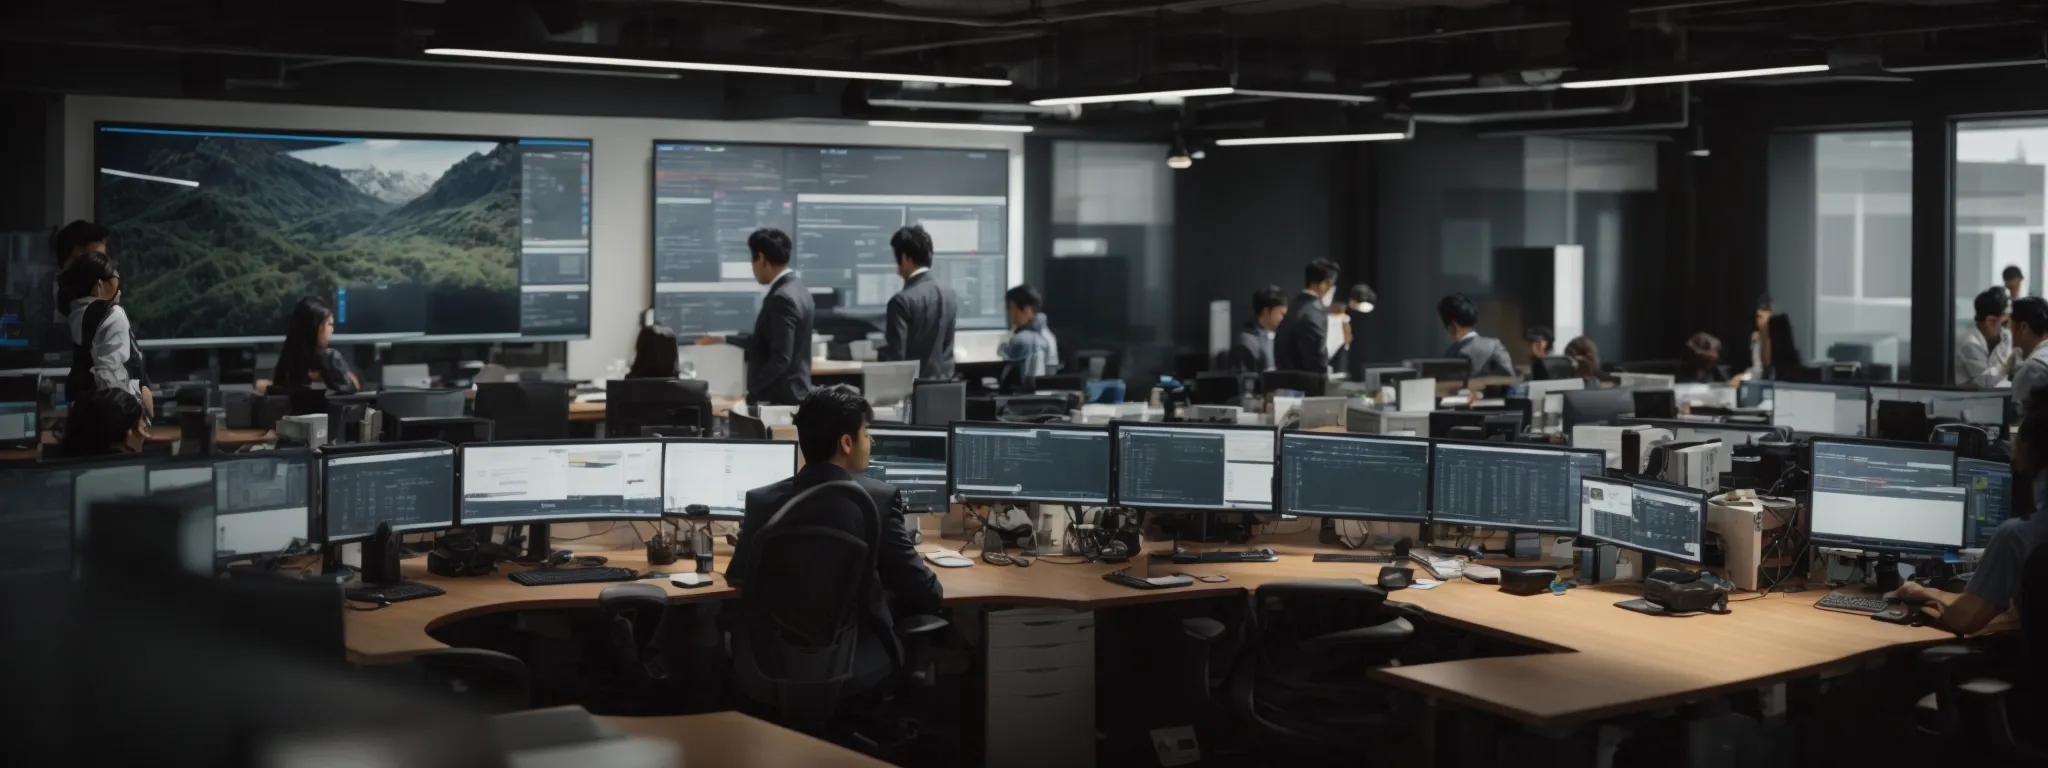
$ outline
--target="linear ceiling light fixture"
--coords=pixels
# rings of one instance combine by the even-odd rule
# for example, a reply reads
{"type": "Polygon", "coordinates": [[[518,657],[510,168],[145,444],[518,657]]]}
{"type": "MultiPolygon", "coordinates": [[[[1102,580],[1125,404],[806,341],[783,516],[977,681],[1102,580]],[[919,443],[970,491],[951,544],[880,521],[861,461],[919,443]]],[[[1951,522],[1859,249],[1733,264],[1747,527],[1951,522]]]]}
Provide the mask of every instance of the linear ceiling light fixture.
{"type": "Polygon", "coordinates": [[[977,131],[1017,133],[1031,133],[1035,126],[1027,125],[974,123],[928,122],[888,120],[870,120],[867,125],[874,127],[977,131]]]}
{"type": "Polygon", "coordinates": [[[1825,72],[1830,70],[1830,64],[1815,64],[1732,70],[1593,80],[1560,83],[1559,87],[1566,89],[1578,89],[1678,83],[1825,72]]]}
{"type": "Polygon", "coordinates": [[[1332,135],[1258,137],[1220,139],[1214,142],[1218,146],[1227,147],[1358,142],[1404,140],[1411,138],[1411,134],[1404,132],[1384,132],[1378,133],[1340,134],[1332,135]]]}
{"type": "Polygon", "coordinates": [[[1010,86],[1013,81],[1006,79],[808,68],[591,56],[495,50],[437,47],[424,50],[429,55],[603,66],[631,67],[744,74],[780,75],[902,82],[916,82],[952,85],[1010,86]]]}
{"type": "Polygon", "coordinates": [[[1038,99],[1030,102],[1033,106],[1045,107],[1050,106],[1100,104],[1108,103],[1157,101],[1169,99],[1228,95],[1238,92],[1235,88],[1226,86],[1129,93],[1106,94],[1038,99]]]}
{"type": "Polygon", "coordinates": [[[1349,93],[1236,88],[1232,91],[1237,95],[1284,99],[1332,101],[1346,103],[1369,103],[1378,101],[1377,97],[1370,95],[1349,93]]]}

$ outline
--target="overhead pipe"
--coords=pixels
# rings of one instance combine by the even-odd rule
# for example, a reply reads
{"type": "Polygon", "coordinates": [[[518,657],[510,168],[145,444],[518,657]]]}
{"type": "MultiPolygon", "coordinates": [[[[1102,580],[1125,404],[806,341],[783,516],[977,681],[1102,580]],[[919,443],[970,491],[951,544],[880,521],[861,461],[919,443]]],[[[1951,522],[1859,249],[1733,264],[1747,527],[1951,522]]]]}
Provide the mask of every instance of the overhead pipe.
{"type": "Polygon", "coordinates": [[[1525,110],[1473,113],[1388,113],[1388,117],[1396,119],[1408,119],[1417,123],[1453,125],[1474,125],[1518,121],[1606,116],[1631,112],[1637,99],[1635,87],[1627,87],[1625,97],[1617,104],[1586,107],[1576,107],[1541,110],[1525,110]]]}
{"type": "MultiPolygon", "coordinates": [[[[1545,21],[1472,28],[1376,39],[1364,41],[1360,45],[1371,46],[1454,38],[1474,35],[1516,32],[1569,27],[1570,21],[1545,21]]],[[[1756,3],[1764,0],[1699,0],[1690,2],[1631,8],[1626,11],[1632,14],[1658,13],[1708,7],[1756,3]]]]}
{"type": "Polygon", "coordinates": [[[1479,136],[1488,138],[1503,137],[1558,136],[1573,135],[1630,133],[1646,131],[1681,130],[1690,128],[1690,84],[1681,83],[1676,86],[1681,90],[1678,99],[1679,116],[1677,120],[1653,123],[1589,126],[1557,128],[1538,128],[1480,133],[1479,136]]]}
{"type": "Polygon", "coordinates": [[[1015,29],[1046,26],[1103,18],[1150,14],[1168,11],[1227,7],[1261,3],[1267,0],[1181,0],[1055,16],[997,19],[979,19],[963,17],[939,16],[893,11],[880,11],[799,5],[751,0],[667,0],[675,3],[872,19],[877,20],[941,24],[982,29],[1015,29]]]}

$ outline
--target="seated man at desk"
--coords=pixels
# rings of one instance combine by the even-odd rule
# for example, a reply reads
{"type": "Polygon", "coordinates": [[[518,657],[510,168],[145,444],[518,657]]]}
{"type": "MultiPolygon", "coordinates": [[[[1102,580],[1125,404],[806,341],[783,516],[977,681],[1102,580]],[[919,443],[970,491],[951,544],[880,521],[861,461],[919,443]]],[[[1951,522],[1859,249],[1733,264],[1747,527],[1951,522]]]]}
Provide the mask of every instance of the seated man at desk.
{"type": "MultiPolygon", "coordinates": [[[[842,384],[813,390],[793,417],[805,466],[791,479],[747,492],[739,541],[725,573],[736,585],[757,555],[751,546],[759,529],[790,500],[808,488],[838,480],[854,480],[872,496],[882,515],[876,562],[878,584],[908,613],[936,614],[942,606],[943,588],[918,554],[907,529],[904,501],[898,489],[864,475],[870,461],[872,408],[857,390],[842,384]]],[[[866,600],[863,633],[855,658],[856,689],[864,689],[884,681],[903,655],[893,633],[894,619],[883,594],[871,593],[866,600]]],[[[851,519],[834,522],[835,526],[862,535],[864,525],[851,519]]]]}
{"type": "Polygon", "coordinates": [[[1940,626],[1960,634],[1971,634],[1982,630],[1994,619],[2017,605],[2023,567],[2027,557],[2043,542],[2048,540],[2048,515],[2041,512],[2044,502],[2048,502],[2048,472],[2041,472],[2044,460],[2048,460],[2048,413],[2032,413],[2023,420],[2013,443],[2015,477],[2032,474],[2035,512],[2023,518],[2009,519],[1997,528],[1961,595],[1907,581],[1896,593],[1902,601],[1925,604],[1925,608],[1937,614],[1940,626]]]}
{"type": "Polygon", "coordinates": [[[72,402],[67,415],[61,451],[64,458],[71,458],[136,453],[142,450],[149,436],[149,423],[140,400],[126,391],[115,389],[100,389],[72,402]]]}

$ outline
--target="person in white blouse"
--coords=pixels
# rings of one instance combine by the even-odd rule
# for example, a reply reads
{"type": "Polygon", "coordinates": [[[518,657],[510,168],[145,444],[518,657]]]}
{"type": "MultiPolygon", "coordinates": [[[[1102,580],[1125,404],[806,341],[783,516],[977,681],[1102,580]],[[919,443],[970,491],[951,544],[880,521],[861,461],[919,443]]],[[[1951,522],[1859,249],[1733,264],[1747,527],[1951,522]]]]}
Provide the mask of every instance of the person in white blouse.
{"type": "Polygon", "coordinates": [[[2010,315],[2010,302],[2003,287],[1991,287],[1978,294],[1974,300],[1975,314],[1974,326],[1961,332],[1956,343],[1952,382],[1957,385],[1991,389],[2003,385],[2012,374],[2014,345],[2008,327],[2010,315]]]}
{"type": "Polygon", "coordinates": [[[121,278],[114,260],[103,253],[92,252],[73,259],[59,278],[63,293],[70,299],[67,314],[73,348],[73,360],[66,386],[67,397],[76,400],[95,390],[110,389],[122,391],[140,399],[146,414],[154,408],[151,396],[129,372],[135,350],[128,317],[118,304],[121,278]]]}

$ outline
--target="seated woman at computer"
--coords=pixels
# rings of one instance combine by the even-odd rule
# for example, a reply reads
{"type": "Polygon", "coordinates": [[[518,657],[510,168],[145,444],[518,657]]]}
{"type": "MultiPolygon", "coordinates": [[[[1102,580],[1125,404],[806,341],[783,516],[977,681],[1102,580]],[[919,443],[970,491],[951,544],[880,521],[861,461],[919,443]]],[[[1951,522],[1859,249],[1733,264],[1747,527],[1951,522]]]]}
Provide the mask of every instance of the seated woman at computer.
{"type": "Polygon", "coordinates": [[[59,450],[65,458],[133,453],[141,451],[148,438],[149,425],[140,399],[120,389],[98,389],[70,402],[59,450]]]}
{"type": "Polygon", "coordinates": [[[320,384],[331,394],[355,394],[361,385],[342,354],[328,345],[334,326],[333,312],[323,301],[313,297],[305,297],[292,310],[285,341],[273,373],[272,387],[280,391],[301,390],[320,384]]]}
{"type": "Polygon", "coordinates": [[[673,379],[679,376],[679,362],[678,339],[672,330],[657,324],[642,327],[636,339],[634,359],[625,379],[673,379]]]}
{"type": "Polygon", "coordinates": [[[1940,626],[1960,634],[1970,634],[1982,630],[1994,619],[2015,606],[2025,560],[2041,543],[2048,540],[2048,515],[2039,511],[2048,504],[2048,472],[2041,471],[2048,462],[2048,413],[2037,410],[2023,420],[2013,443],[2015,478],[2032,475],[2035,512],[2023,518],[2011,518],[1997,528],[1961,595],[1907,581],[1896,593],[1903,602],[1924,604],[1921,609],[1935,615],[1940,626]]]}
{"type": "Polygon", "coordinates": [[[1594,386],[1601,375],[1601,362],[1598,347],[1592,340],[1584,336],[1579,336],[1570,340],[1563,349],[1563,355],[1571,362],[1576,376],[1588,380],[1589,386],[1594,386]]]}
{"type": "Polygon", "coordinates": [[[1721,341],[1713,335],[1705,332],[1697,332],[1688,339],[1681,351],[1680,360],[1681,364],[1676,383],[1707,384],[1720,384],[1726,382],[1726,378],[1720,374],[1721,341]]]}
{"type": "Polygon", "coordinates": [[[128,315],[119,304],[121,278],[115,261],[103,252],[86,252],[72,259],[59,278],[59,292],[65,306],[73,351],[72,364],[65,386],[69,397],[80,400],[84,394],[103,389],[118,390],[138,399],[145,412],[153,407],[153,398],[140,377],[141,358],[134,340],[128,315]]]}

